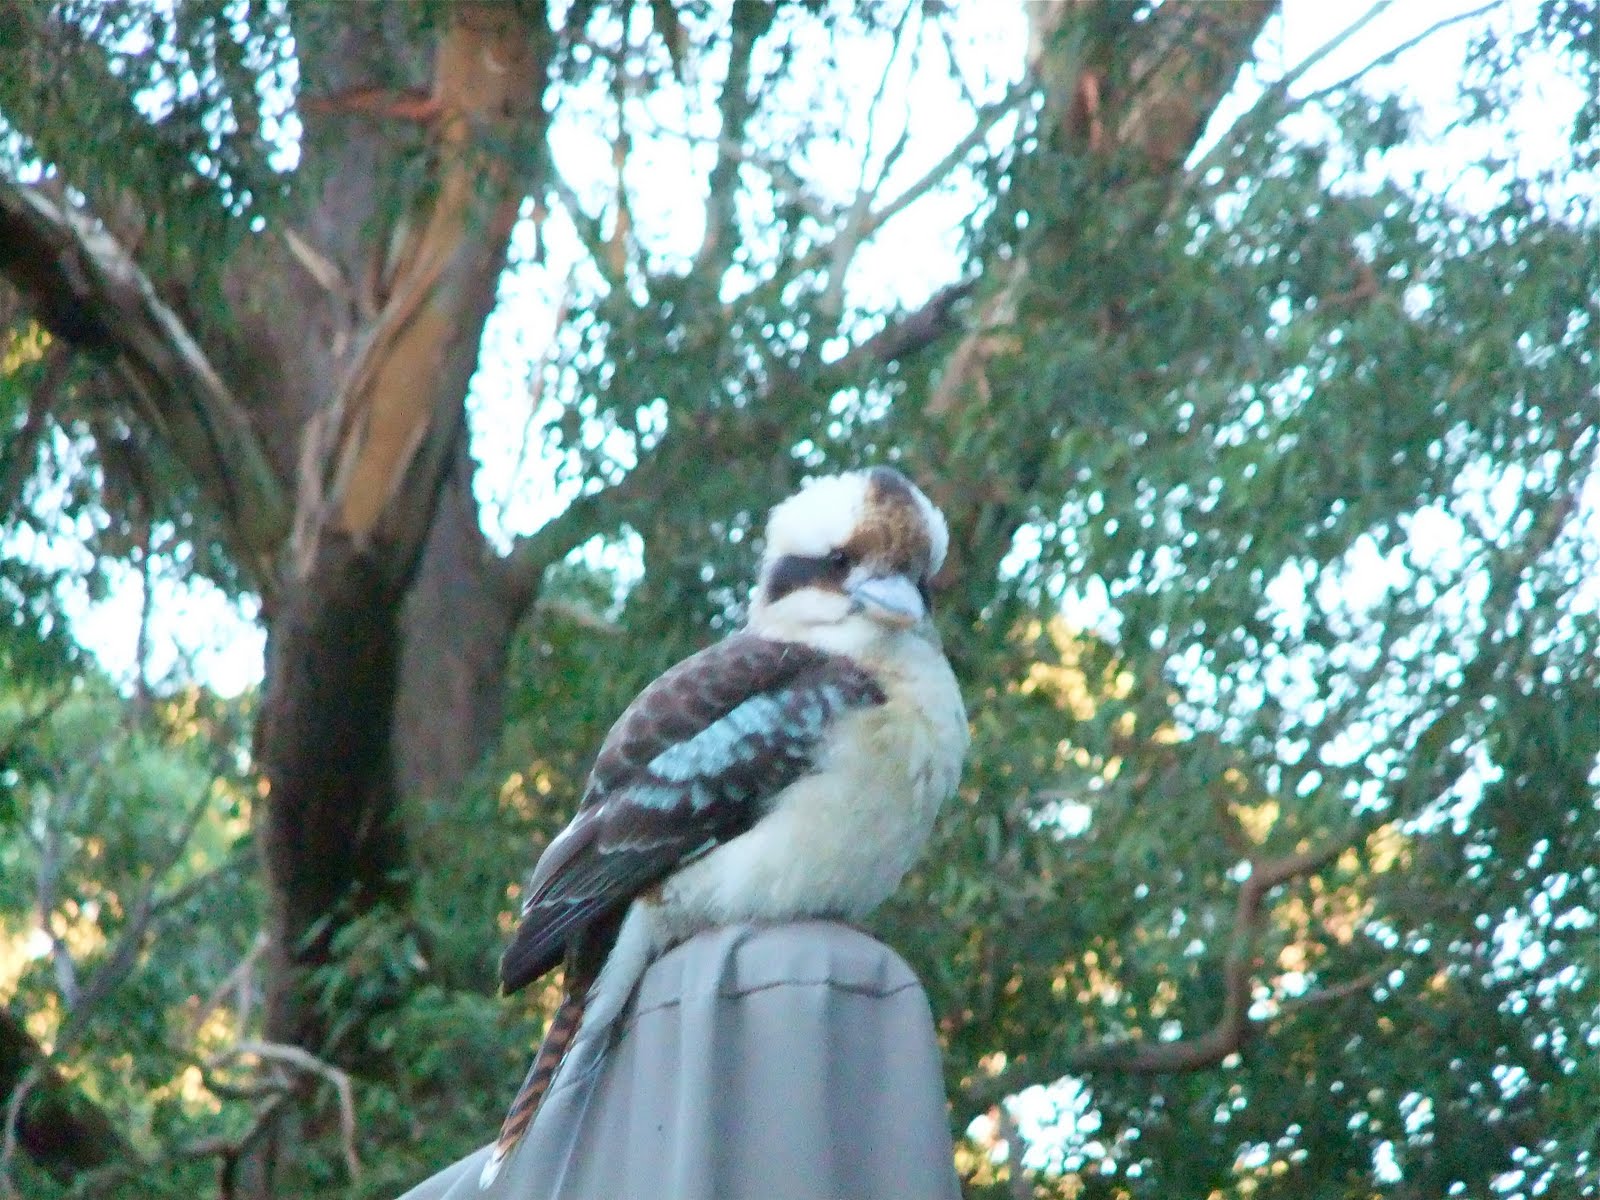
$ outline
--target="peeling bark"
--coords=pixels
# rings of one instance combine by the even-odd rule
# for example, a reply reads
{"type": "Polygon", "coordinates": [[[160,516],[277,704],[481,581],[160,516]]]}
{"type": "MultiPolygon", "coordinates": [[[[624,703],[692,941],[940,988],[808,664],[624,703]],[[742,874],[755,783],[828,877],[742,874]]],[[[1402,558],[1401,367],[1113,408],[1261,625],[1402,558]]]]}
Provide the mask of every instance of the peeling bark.
{"type": "MultiPolygon", "coordinates": [[[[470,492],[463,478],[464,400],[522,190],[504,147],[531,144],[543,91],[549,39],[508,5],[459,5],[437,51],[434,80],[436,171],[430,202],[403,222],[385,273],[384,304],[343,389],[315,420],[302,450],[292,564],[282,613],[273,624],[271,670],[257,749],[270,786],[262,824],[264,859],[273,900],[274,982],[265,1027],[269,1040],[318,1047],[325,1031],[303,995],[303,971],[329,959],[329,941],[342,919],[394,894],[406,855],[394,763],[397,688],[409,641],[428,644],[415,622],[441,616],[440,592],[482,590],[471,568],[482,536],[466,537],[467,559],[447,533],[463,534],[470,492]],[[406,598],[430,545],[435,562],[420,573],[431,587],[411,613],[411,639],[402,634],[406,598]],[[450,517],[450,529],[429,541],[440,514],[450,517]]],[[[434,632],[446,643],[461,629],[452,624],[434,632]]]]}

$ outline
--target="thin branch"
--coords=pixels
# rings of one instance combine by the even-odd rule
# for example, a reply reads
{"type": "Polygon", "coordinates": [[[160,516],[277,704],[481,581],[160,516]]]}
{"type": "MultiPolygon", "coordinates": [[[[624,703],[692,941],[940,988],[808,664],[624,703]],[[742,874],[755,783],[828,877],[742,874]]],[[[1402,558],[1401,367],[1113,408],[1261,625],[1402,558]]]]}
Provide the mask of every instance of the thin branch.
{"type": "Polygon", "coordinates": [[[281,1082],[267,1088],[249,1091],[227,1087],[207,1078],[205,1087],[221,1095],[240,1098],[270,1097],[256,1112],[250,1124],[242,1134],[235,1136],[215,1135],[202,1138],[173,1149],[153,1163],[141,1160],[112,1163],[79,1176],[75,1181],[71,1195],[75,1197],[99,1197],[113,1185],[149,1171],[162,1163],[172,1163],[216,1157],[222,1160],[222,1180],[219,1192],[220,1200],[232,1200],[237,1194],[236,1176],[238,1163],[272,1128],[292,1099],[292,1095],[281,1082]]]}
{"type": "Polygon", "coordinates": [[[984,140],[999,121],[1014,111],[1031,92],[1031,84],[1024,82],[1016,85],[1001,99],[979,110],[973,128],[927,171],[881,208],[869,212],[853,231],[848,224],[837,237],[819,245],[798,260],[792,269],[792,274],[797,275],[837,259],[835,243],[839,238],[852,237],[856,247],[870,238],[886,223],[925,195],[944,179],[984,140]]]}
{"type": "MultiPolygon", "coordinates": [[[[553,333],[529,371],[528,407],[524,418],[516,456],[508,473],[509,481],[506,491],[507,496],[518,494],[528,467],[535,434],[535,428],[546,399],[546,379],[554,361],[559,341],[559,333],[565,326],[577,295],[576,271],[574,267],[568,271],[562,286],[551,326],[553,333]]],[[[500,504],[498,515],[503,521],[506,506],[500,504]]]]}
{"type": "Polygon", "coordinates": [[[522,614],[535,600],[547,569],[590,538],[615,527],[622,520],[622,509],[629,501],[643,493],[650,476],[661,473],[659,442],[621,481],[577,497],[563,511],[533,533],[519,538],[501,562],[496,581],[515,613],[522,614]]]}
{"type": "Polygon", "coordinates": [[[369,322],[376,319],[376,310],[370,302],[370,295],[367,289],[357,289],[348,278],[342,267],[323,253],[290,225],[285,223],[279,233],[292,258],[327,295],[352,309],[359,311],[364,319],[369,322]]]}
{"type": "MultiPolygon", "coordinates": [[[[845,228],[833,237],[811,248],[791,265],[790,274],[797,276],[840,258],[835,245],[848,234],[855,247],[871,238],[882,226],[928,193],[988,136],[998,122],[1017,109],[1032,91],[1032,85],[1025,80],[1014,85],[1002,98],[976,110],[974,127],[946,155],[881,209],[868,211],[852,229],[847,215],[845,228]]],[[[787,162],[768,159],[752,148],[737,145],[724,138],[699,138],[684,130],[672,130],[658,123],[656,130],[697,145],[716,145],[721,161],[760,168],[822,226],[838,218],[836,213],[826,209],[805,190],[804,184],[787,162]]],[[[572,214],[581,241],[592,259],[603,265],[605,240],[599,222],[584,212],[569,184],[557,176],[551,184],[557,198],[572,214]]],[[[759,7],[740,5],[736,10],[759,7]]]]}
{"type": "Polygon", "coordinates": [[[602,276],[612,288],[619,287],[623,281],[611,273],[606,237],[600,220],[588,214],[572,187],[560,173],[552,170],[548,180],[548,184],[557,201],[566,209],[578,239],[602,276]]]}
{"type": "Polygon", "coordinates": [[[222,1004],[225,993],[233,991],[235,995],[236,1019],[239,1028],[247,1028],[250,1012],[253,974],[255,966],[270,944],[270,937],[263,931],[258,933],[250,948],[200,1006],[191,1022],[196,1037],[211,1013],[222,1004]]]}
{"type": "Polygon", "coordinates": [[[192,805],[177,835],[152,870],[148,881],[137,899],[108,959],[92,976],[83,991],[80,1003],[70,1011],[62,1027],[61,1043],[67,1042],[69,1030],[75,1036],[87,1021],[88,1016],[132,970],[158,908],[157,890],[164,876],[172,870],[187,847],[209,807],[211,785],[209,781],[192,805]]]}
{"type": "Polygon", "coordinates": [[[1269,1019],[1276,1020],[1298,1012],[1341,1002],[1368,992],[1386,972],[1382,970],[1371,970],[1347,980],[1278,1001],[1275,1012],[1269,1019]]]}
{"type": "Polygon", "coordinates": [[[291,1094],[283,1092],[262,1106],[250,1128],[241,1136],[222,1150],[220,1200],[235,1200],[238,1194],[238,1177],[240,1164],[273,1136],[285,1111],[291,1103],[291,1094]]]}
{"type": "Polygon", "coordinates": [[[180,908],[217,882],[227,878],[237,879],[248,864],[248,856],[236,847],[228,856],[211,868],[170,892],[154,900],[150,907],[151,924],[164,918],[168,913],[180,908]]]}
{"type": "Polygon", "coordinates": [[[51,965],[64,1009],[70,1014],[78,1006],[80,991],[74,961],[61,936],[57,933],[52,919],[57,903],[57,885],[64,865],[62,848],[65,820],[52,820],[53,800],[58,798],[44,791],[39,799],[43,813],[36,813],[44,827],[29,839],[39,859],[35,874],[36,906],[41,929],[49,941],[51,965]]]}
{"type": "MultiPolygon", "coordinates": [[[[338,1103],[342,1154],[352,1181],[361,1178],[362,1168],[356,1146],[357,1127],[352,1084],[349,1074],[299,1047],[275,1042],[244,1040],[197,1065],[207,1089],[225,1097],[244,1100],[263,1100],[244,1133],[232,1136],[217,1135],[198,1139],[165,1153],[157,1162],[176,1162],[215,1157],[222,1159],[222,1197],[235,1196],[238,1162],[269,1133],[296,1096],[292,1076],[276,1069],[269,1078],[243,1087],[213,1078],[214,1070],[246,1056],[296,1074],[324,1080],[333,1085],[338,1103]]],[[[78,1178],[73,1195],[100,1195],[114,1182],[126,1179],[157,1164],[136,1160],[102,1167],[78,1178]]],[[[250,964],[266,941],[258,938],[257,947],[230,975],[230,980],[250,964]]]]}
{"type": "MultiPolygon", "coordinates": [[[[1195,1037],[1157,1043],[1141,1038],[1115,1039],[1070,1050],[1057,1061],[1037,1065],[1025,1059],[1014,1060],[1002,1072],[974,1080],[967,1090],[970,1099],[983,1106],[1000,1102],[1005,1096],[1049,1076],[1106,1071],[1139,1075],[1183,1073],[1212,1068],[1243,1048],[1263,1023],[1249,1018],[1255,946],[1265,920],[1264,901],[1273,890],[1297,878],[1314,875],[1335,861],[1349,847],[1341,841],[1278,858],[1253,861],[1250,875],[1240,885],[1229,946],[1223,966],[1223,1010],[1211,1028],[1195,1037]]],[[[1359,990],[1359,981],[1349,986],[1351,993],[1359,990]]]]}
{"type": "MultiPolygon", "coordinates": [[[[641,116],[641,128],[655,136],[682,141],[686,146],[711,148],[735,166],[749,166],[765,174],[785,204],[802,209],[820,225],[828,225],[835,217],[835,211],[807,189],[804,181],[787,158],[771,154],[756,146],[737,143],[726,137],[701,135],[680,125],[670,124],[655,114],[647,112],[641,116]]],[[[734,181],[730,173],[730,187],[734,181]]]]}
{"type": "MultiPolygon", "coordinates": [[[[902,89],[900,131],[894,142],[884,153],[877,169],[871,191],[876,194],[903,156],[911,140],[911,115],[913,100],[910,89],[902,89]]],[[[922,32],[920,28],[911,40],[911,54],[907,77],[914,79],[919,76],[923,53],[922,32]]],[[[925,6],[918,3],[913,7],[920,21],[926,19],[925,6]]],[[[875,130],[877,121],[873,121],[871,128],[875,130]]]]}
{"type": "Polygon", "coordinates": [[[938,30],[950,70],[950,75],[960,90],[963,100],[971,107],[977,107],[977,96],[969,84],[956,52],[950,28],[946,22],[936,20],[933,25],[938,30]]]}
{"type": "Polygon", "coordinates": [[[1008,1190],[1013,1200],[1033,1200],[1033,1189],[1029,1175],[1023,1165],[1022,1158],[1026,1148],[1026,1143],[1006,1103],[1002,1100],[995,1105],[998,1136],[1007,1149],[1008,1190]]]}
{"type": "Polygon", "coordinates": [[[1505,0],[1490,0],[1476,8],[1456,13],[1440,19],[1413,36],[1397,44],[1382,54],[1372,59],[1360,69],[1336,82],[1309,94],[1304,99],[1308,104],[1349,88],[1372,70],[1389,65],[1401,56],[1441,32],[1458,24],[1473,20],[1505,6],[1505,0]]]}
{"type": "Polygon", "coordinates": [[[362,1169],[356,1149],[356,1121],[351,1081],[347,1073],[300,1047],[282,1043],[249,1040],[240,1042],[213,1061],[213,1065],[224,1059],[250,1056],[283,1065],[300,1074],[320,1078],[332,1084],[338,1098],[342,1148],[347,1168],[352,1180],[360,1179],[362,1169]]]}
{"type": "Polygon", "coordinates": [[[622,630],[618,625],[593,608],[570,599],[540,598],[535,605],[536,610],[542,615],[566,620],[590,632],[613,636],[620,634],[622,630]]]}
{"type": "Polygon", "coordinates": [[[847,377],[863,366],[882,365],[899,361],[928,347],[941,338],[957,331],[959,324],[954,315],[955,306],[972,294],[977,285],[975,279],[949,285],[939,290],[920,307],[893,321],[829,365],[827,372],[829,379],[847,377]]]}
{"type": "MultiPolygon", "coordinates": [[[[22,717],[7,733],[5,741],[0,744],[0,770],[7,768],[22,743],[44,724],[49,721],[73,694],[70,682],[48,695],[39,709],[22,717]]],[[[25,824],[20,827],[21,834],[27,838],[30,832],[25,824]]],[[[33,842],[37,849],[37,841],[33,842]]]]}
{"type": "Polygon", "coordinates": [[[20,1143],[23,1108],[34,1088],[43,1077],[46,1060],[42,1054],[25,1068],[12,1091],[5,1110],[3,1136],[0,1140],[0,1187],[7,1199],[15,1194],[12,1170],[16,1149],[20,1143]]]}
{"type": "MultiPolygon", "coordinates": [[[[165,853],[158,858],[126,922],[104,963],[80,986],[70,953],[52,928],[50,918],[55,906],[55,884],[60,872],[60,823],[53,825],[46,836],[33,842],[40,855],[39,892],[41,923],[52,944],[52,964],[55,969],[65,1015],[56,1034],[50,1057],[61,1058],[78,1041],[97,1008],[133,969],[153,919],[164,904],[156,898],[157,889],[188,846],[209,805],[211,784],[209,780],[165,853]]],[[[0,1133],[0,1181],[9,1180],[11,1164],[19,1141],[23,1108],[35,1087],[48,1076],[49,1060],[41,1054],[21,1076],[10,1095],[0,1133]]]]}
{"type": "MultiPolygon", "coordinates": [[[[664,483],[663,461],[672,438],[670,431],[620,482],[577,497],[567,509],[533,533],[520,538],[501,562],[497,582],[514,612],[521,614],[533,603],[547,569],[587,539],[616,527],[627,504],[652,493],[664,483]]],[[[969,280],[940,290],[921,308],[885,328],[834,364],[830,376],[853,373],[867,360],[889,363],[923,348],[955,329],[951,315],[955,304],[969,294],[974,285],[969,280]]],[[[999,100],[979,110],[974,126],[943,158],[884,207],[868,214],[858,233],[863,241],[947,176],[983,140],[998,121],[1018,107],[1031,90],[1028,84],[1018,84],[999,100]]],[[[567,182],[553,175],[550,188],[568,210],[591,257],[604,273],[606,241],[597,221],[587,216],[567,182]]],[[[820,266],[831,257],[833,242],[820,244],[795,264],[792,272],[797,275],[820,266]]],[[[733,161],[726,153],[720,162],[733,161]]]]}
{"type": "Polygon", "coordinates": [[[615,220],[608,246],[608,255],[612,272],[620,280],[626,276],[629,245],[632,238],[633,221],[626,183],[625,168],[632,151],[632,140],[629,128],[629,114],[626,93],[627,60],[631,23],[625,21],[622,36],[616,48],[612,62],[611,92],[617,123],[617,135],[612,147],[612,165],[615,178],[615,220]]]}
{"type": "MultiPolygon", "coordinates": [[[[857,196],[869,196],[887,173],[893,158],[887,156],[877,172],[871,172],[871,144],[877,129],[879,111],[886,97],[894,65],[899,57],[905,29],[914,13],[920,10],[919,0],[908,0],[891,33],[891,47],[876,90],[869,105],[866,122],[866,142],[858,175],[857,196]],[[873,184],[868,184],[869,173],[874,175],[873,184]]],[[[905,134],[902,130],[901,142],[903,146],[905,134]]]]}
{"type": "Polygon", "coordinates": [[[1187,173],[1190,180],[1202,180],[1209,171],[1219,166],[1236,145],[1247,137],[1256,135],[1291,113],[1348,88],[1373,70],[1386,66],[1411,49],[1454,25],[1480,17],[1503,5],[1504,0],[1492,0],[1473,9],[1452,14],[1435,22],[1417,34],[1397,44],[1342,79],[1290,102],[1290,92],[1303,77],[1339,50],[1393,5],[1394,0],[1379,0],[1357,19],[1265,89],[1252,107],[1232,124],[1217,142],[1187,173]]]}
{"type": "Polygon", "coordinates": [[[147,717],[153,707],[154,699],[150,670],[152,629],[155,613],[154,583],[155,574],[152,562],[153,529],[148,506],[140,496],[132,505],[138,529],[138,578],[140,590],[140,607],[134,654],[134,698],[127,716],[130,725],[147,717]]]}
{"type": "Polygon", "coordinates": [[[718,140],[718,156],[709,177],[703,240],[694,260],[693,273],[714,289],[728,269],[737,246],[736,228],[737,173],[742,157],[745,130],[754,105],[750,92],[750,68],[755,45],[771,28],[777,12],[776,4],[737,4],[732,8],[729,64],[719,100],[720,130],[718,140]]]}
{"type": "Polygon", "coordinates": [[[846,273],[858,247],[867,235],[867,225],[876,193],[906,141],[910,125],[903,126],[898,143],[885,158],[877,172],[872,171],[874,138],[878,128],[879,115],[901,47],[905,27],[918,7],[917,0],[908,0],[891,33],[891,46],[876,89],[867,109],[865,138],[854,197],[846,210],[843,227],[830,242],[827,286],[818,300],[818,311],[835,325],[843,309],[843,294],[846,273]]]}
{"type": "Polygon", "coordinates": [[[1250,1034],[1249,1010],[1255,947],[1264,920],[1263,903],[1270,891],[1298,877],[1313,874],[1332,863],[1348,847],[1340,843],[1275,859],[1253,862],[1251,873],[1240,886],[1229,949],[1224,964],[1223,1009],[1213,1027],[1195,1038],[1153,1043],[1140,1039],[1115,1041],[1087,1047],[1069,1056],[1070,1070],[1083,1071],[1110,1069],[1136,1074],[1158,1074],[1193,1071],[1213,1067],[1243,1047],[1250,1034]]]}
{"type": "Polygon", "coordinates": [[[0,1169],[0,1196],[15,1195],[15,1188],[10,1179],[11,1154],[17,1144],[51,1177],[63,1183],[77,1174],[134,1154],[101,1108],[78,1093],[50,1067],[47,1058],[16,1015],[0,1006],[0,1094],[7,1095],[7,1127],[15,1140],[0,1169]]]}
{"type": "Polygon", "coordinates": [[[686,62],[690,39],[681,22],[671,0],[650,0],[653,25],[657,34],[661,37],[667,51],[673,77],[679,85],[683,85],[687,76],[686,62]]]}
{"type": "Polygon", "coordinates": [[[44,353],[41,377],[29,395],[22,425],[8,435],[5,446],[0,452],[0,519],[7,517],[21,501],[23,489],[36,470],[38,448],[47,427],[47,418],[67,377],[71,357],[64,343],[53,338],[44,353]]]}
{"type": "MultiPolygon", "coordinates": [[[[547,569],[590,538],[617,528],[629,507],[660,493],[670,480],[675,435],[670,432],[641,456],[633,468],[618,482],[578,496],[567,508],[533,533],[518,538],[509,553],[500,559],[494,578],[512,611],[520,615],[535,603],[547,569]]],[[[970,281],[943,288],[921,307],[890,324],[823,370],[823,390],[831,380],[846,380],[872,361],[884,366],[917,352],[958,329],[953,308],[976,286],[970,281]]],[[[753,435],[740,425],[733,424],[736,413],[718,435],[697,431],[701,454],[733,449],[753,435]]],[[[763,420],[764,405],[753,403],[746,415],[752,420],[763,420]]]]}

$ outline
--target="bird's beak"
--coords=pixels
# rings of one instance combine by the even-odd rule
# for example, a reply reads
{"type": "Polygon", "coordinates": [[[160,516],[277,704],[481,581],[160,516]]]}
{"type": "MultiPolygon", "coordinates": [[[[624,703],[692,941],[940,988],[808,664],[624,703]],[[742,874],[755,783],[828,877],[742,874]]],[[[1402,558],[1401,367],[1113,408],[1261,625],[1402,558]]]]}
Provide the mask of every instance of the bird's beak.
{"type": "Polygon", "coordinates": [[[852,611],[864,613],[874,619],[893,626],[908,627],[918,624],[927,617],[927,609],[916,586],[902,574],[893,574],[868,577],[850,587],[848,593],[852,603],[852,611]]]}

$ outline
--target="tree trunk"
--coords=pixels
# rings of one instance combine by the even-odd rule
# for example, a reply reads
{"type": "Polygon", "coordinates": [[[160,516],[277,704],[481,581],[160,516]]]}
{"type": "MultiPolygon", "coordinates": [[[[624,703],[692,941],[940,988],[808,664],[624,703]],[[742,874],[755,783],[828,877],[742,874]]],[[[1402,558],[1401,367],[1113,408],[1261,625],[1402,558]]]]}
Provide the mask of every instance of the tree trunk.
{"type": "MultiPolygon", "coordinates": [[[[510,616],[487,609],[487,557],[471,495],[464,401],[525,183],[505,148],[537,143],[549,43],[542,9],[530,23],[512,6],[468,4],[455,6],[435,56],[432,92],[418,104],[434,169],[427,195],[388,206],[345,178],[336,154],[311,222],[323,244],[301,244],[294,252],[335,304],[354,291],[355,330],[333,323],[329,357],[360,347],[331,402],[312,416],[302,436],[288,575],[271,621],[268,679],[256,747],[269,787],[259,826],[271,906],[266,1038],[340,1056],[360,1048],[327,1044],[334,1023],[359,1030],[365,1014],[327,1013],[313,1004],[310,973],[333,962],[334,939],[347,922],[383,902],[404,906],[407,847],[399,800],[402,786],[445,790],[459,783],[495,732],[510,616]],[[389,237],[373,240],[373,214],[389,215],[389,237]]],[[[276,1136],[245,1166],[248,1191],[271,1195],[276,1136]]],[[[346,90],[322,101],[337,112],[346,90]]]]}
{"type": "MultiPolygon", "coordinates": [[[[543,135],[542,101],[552,42],[543,6],[465,3],[450,7],[445,29],[424,27],[412,6],[316,6],[296,12],[305,132],[296,206],[268,234],[246,240],[221,272],[229,319],[183,311],[183,280],[169,289],[146,277],[115,236],[63,197],[0,179],[0,267],[32,310],[63,340],[99,356],[220,510],[234,559],[260,589],[269,631],[268,665],[255,749],[268,786],[256,818],[267,883],[271,937],[264,1036],[326,1054],[330,1018],[310,1001],[306,974],[328,962],[342,924],[385,900],[403,904],[408,852],[398,798],[404,793],[445,794],[461,783],[499,732],[508,643],[533,589],[509,589],[479,529],[463,406],[510,235],[543,135]],[[419,97],[413,85],[432,72],[431,90],[419,97]]],[[[271,1194],[274,1137],[242,1167],[246,1194],[271,1194]]],[[[47,20],[26,25],[41,44],[72,32],[47,20]]]]}
{"type": "MultiPolygon", "coordinates": [[[[330,962],[329,943],[344,920],[400,893],[407,849],[397,803],[401,781],[437,789],[455,786],[492,736],[510,617],[485,618],[487,558],[471,499],[463,404],[525,181],[513,169],[506,145],[532,147],[537,136],[549,44],[542,13],[529,23],[511,6],[467,4],[454,7],[436,56],[432,94],[421,104],[436,169],[428,199],[394,221],[394,237],[377,257],[367,244],[373,301],[382,301],[335,400],[312,418],[302,444],[291,563],[271,625],[272,650],[257,749],[270,787],[260,827],[272,903],[273,967],[266,1037],[320,1050],[331,1014],[315,1012],[304,989],[305,971],[330,962]],[[417,699],[398,701],[403,678],[417,699]]],[[[374,210],[365,200],[345,201],[336,180],[323,197],[351,213],[374,210]]],[[[349,246],[352,230],[341,222],[328,231],[349,246]]],[[[346,251],[341,273],[352,278],[356,254],[346,251]]],[[[319,248],[301,252],[316,265],[319,248]]]]}
{"type": "Polygon", "coordinates": [[[445,483],[417,572],[401,614],[402,649],[394,722],[393,758],[400,795],[407,797],[436,797],[450,794],[468,777],[499,738],[503,717],[508,649],[523,608],[501,587],[502,568],[482,533],[472,482],[474,466],[463,440],[454,468],[445,483]]]}

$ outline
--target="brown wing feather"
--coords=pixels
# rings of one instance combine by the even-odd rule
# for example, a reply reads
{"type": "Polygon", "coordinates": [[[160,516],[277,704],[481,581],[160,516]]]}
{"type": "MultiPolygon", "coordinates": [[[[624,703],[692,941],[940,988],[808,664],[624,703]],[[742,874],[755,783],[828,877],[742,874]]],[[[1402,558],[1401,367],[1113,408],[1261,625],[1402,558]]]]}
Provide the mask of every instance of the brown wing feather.
{"type": "Polygon", "coordinates": [[[530,879],[518,929],[500,964],[503,989],[512,992],[553,967],[574,935],[602,916],[619,912],[642,890],[666,877],[686,859],[747,829],[762,814],[764,802],[806,772],[830,720],[844,709],[881,703],[884,696],[870,675],[852,661],[798,644],[738,633],[677,664],[646,688],[615,723],[598,755],[577,816],[544,852],[530,879]]]}

